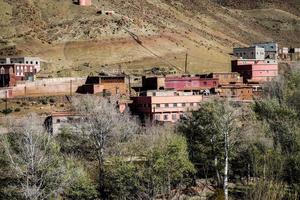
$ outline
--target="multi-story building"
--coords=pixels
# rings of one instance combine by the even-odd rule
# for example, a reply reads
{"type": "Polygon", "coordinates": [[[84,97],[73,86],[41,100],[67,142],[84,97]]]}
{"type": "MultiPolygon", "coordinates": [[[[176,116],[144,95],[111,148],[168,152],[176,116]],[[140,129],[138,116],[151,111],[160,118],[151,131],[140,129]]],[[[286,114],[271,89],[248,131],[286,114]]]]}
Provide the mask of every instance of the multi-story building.
{"type": "Polygon", "coordinates": [[[277,60],[235,60],[233,61],[232,62],[232,72],[237,72],[242,76],[245,83],[261,83],[265,82],[270,81],[276,77],[278,76],[278,64],[277,60]]]}
{"type": "Polygon", "coordinates": [[[19,81],[28,80],[33,81],[36,73],[35,67],[34,65],[26,64],[0,64],[0,75],[1,73],[0,80],[1,84],[0,85],[3,87],[11,86],[15,86],[18,80],[19,81]]]}
{"type": "Polygon", "coordinates": [[[166,77],[165,80],[165,89],[173,89],[179,91],[193,91],[195,92],[208,89],[212,89],[218,87],[219,83],[219,79],[217,78],[208,78],[204,76],[193,76],[187,75],[189,76],[182,76],[166,77]]]}
{"type": "Polygon", "coordinates": [[[37,57],[8,57],[6,58],[0,58],[0,64],[24,64],[33,65],[35,70],[35,72],[39,72],[41,68],[41,59],[37,57]]]}
{"type": "Polygon", "coordinates": [[[278,56],[278,44],[275,42],[264,42],[260,43],[256,43],[252,45],[262,48],[264,48],[265,52],[265,58],[263,59],[270,59],[277,60],[278,56]]]}
{"type": "Polygon", "coordinates": [[[132,97],[132,104],[130,105],[131,111],[135,114],[139,115],[142,120],[146,120],[148,119],[152,121],[167,122],[175,122],[180,119],[181,116],[186,112],[199,109],[199,104],[203,99],[203,95],[196,95],[192,92],[184,92],[172,90],[166,90],[162,91],[154,90],[152,91],[148,91],[141,95],[144,96],[132,97]]]}
{"type": "Polygon", "coordinates": [[[262,47],[254,46],[250,46],[252,47],[235,48],[233,50],[233,54],[240,59],[249,59],[260,60],[264,60],[265,58],[265,49],[262,47]]]}

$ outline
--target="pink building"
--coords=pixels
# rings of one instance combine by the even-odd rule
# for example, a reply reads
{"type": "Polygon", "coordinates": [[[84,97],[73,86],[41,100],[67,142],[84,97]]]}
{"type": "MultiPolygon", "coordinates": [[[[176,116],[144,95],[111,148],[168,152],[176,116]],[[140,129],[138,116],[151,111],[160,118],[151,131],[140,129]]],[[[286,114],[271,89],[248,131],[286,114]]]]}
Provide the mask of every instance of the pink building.
{"type": "Polygon", "coordinates": [[[276,77],[278,76],[278,64],[277,60],[256,60],[248,59],[250,60],[241,59],[240,60],[236,60],[232,61],[232,72],[237,72],[243,77],[244,81],[248,83],[252,82],[261,83],[265,82],[270,81],[276,77]]]}
{"type": "Polygon", "coordinates": [[[193,92],[186,92],[172,91],[174,90],[168,91],[159,91],[155,90],[153,91],[147,91],[144,96],[132,97],[132,103],[130,107],[133,113],[139,115],[142,120],[150,119],[151,121],[168,122],[175,122],[180,119],[180,118],[184,113],[190,111],[199,109],[199,104],[203,99],[203,95],[193,95],[193,92]]]}
{"type": "Polygon", "coordinates": [[[91,6],[92,4],[92,0],[79,0],[79,5],[84,6],[91,6]]]}

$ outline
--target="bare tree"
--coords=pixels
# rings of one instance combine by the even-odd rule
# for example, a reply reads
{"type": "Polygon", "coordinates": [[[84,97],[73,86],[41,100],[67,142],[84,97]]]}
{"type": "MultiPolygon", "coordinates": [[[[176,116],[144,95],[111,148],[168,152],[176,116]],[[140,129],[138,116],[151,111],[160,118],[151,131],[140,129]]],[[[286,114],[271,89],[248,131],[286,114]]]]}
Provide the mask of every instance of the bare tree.
{"type": "Polygon", "coordinates": [[[120,113],[117,108],[116,101],[98,97],[90,95],[87,95],[83,97],[78,97],[73,99],[73,105],[75,110],[79,113],[81,117],[82,123],[80,124],[82,132],[88,136],[93,143],[97,154],[98,163],[99,167],[99,191],[101,196],[105,199],[105,190],[104,186],[105,172],[104,166],[107,156],[110,155],[120,154],[120,144],[126,141],[136,132],[138,127],[134,119],[127,113],[120,113]]]}
{"type": "Polygon", "coordinates": [[[66,173],[62,160],[58,155],[59,149],[50,135],[45,132],[42,126],[42,123],[38,123],[38,118],[34,115],[28,115],[28,116],[18,121],[14,119],[13,124],[9,122],[9,130],[11,134],[5,138],[4,146],[12,168],[19,179],[23,196],[27,199],[32,200],[47,199],[52,196],[57,196],[67,182],[66,173]]]}
{"type": "Polygon", "coordinates": [[[224,194],[225,200],[228,200],[228,180],[229,164],[229,160],[231,148],[231,145],[235,145],[233,144],[238,141],[239,133],[241,132],[243,123],[242,120],[243,111],[242,107],[237,106],[233,107],[228,101],[222,101],[216,113],[217,117],[214,119],[218,120],[215,123],[217,127],[217,128],[223,136],[224,142],[224,173],[223,184],[224,194]]]}

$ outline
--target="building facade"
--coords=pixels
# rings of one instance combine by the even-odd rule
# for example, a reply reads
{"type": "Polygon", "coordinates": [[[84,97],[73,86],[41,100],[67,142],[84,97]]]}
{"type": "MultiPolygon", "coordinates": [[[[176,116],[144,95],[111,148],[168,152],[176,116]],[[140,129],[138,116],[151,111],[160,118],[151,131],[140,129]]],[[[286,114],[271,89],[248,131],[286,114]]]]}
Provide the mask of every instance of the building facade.
{"type": "Polygon", "coordinates": [[[212,89],[218,87],[219,83],[219,79],[215,78],[206,78],[199,76],[175,76],[173,77],[166,77],[165,80],[165,89],[173,89],[179,91],[199,91],[208,89],[212,89]]]}
{"type": "Polygon", "coordinates": [[[86,83],[78,89],[78,93],[87,94],[97,94],[102,93],[109,96],[112,95],[123,95],[127,96],[129,92],[128,83],[127,85],[125,76],[90,76],[88,77],[87,78],[86,83]]]}
{"type": "Polygon", "coordinates": [[[276,77],[278,76],[278,64],[277,60],[235,60],[233,61],[232,62],[232,72],[238,72],[243,78],[244,83],[252,83],[250,82],[260,83],[267,82],[272,80],[276,77]]]}
{"type": "Polygon", "coordinates": [[[9,58],[0,58],[0,64],[20,64],[33,65],[35,70],[35,72],[39,72],[41,68],[41,59],[37,57],[11,57],[9,58]]]}
{"type": "Polygon", "coordinates": [[[240,59],[249,59],[260,60],[264,60],[265,58],[265,49],[262,47],[255,46],[251,46],[251,47],[238,48],[234,48],[233,51],[234,56],[238,57],[240,59]]]}
{"type": "Polygon", "coordinates": [[[256,43],[252,45],[262,48],[264,48],[265,52],[265,59],[272,59],[277,60],[278,56],[278,50],[279,52],[278,44],[275,42],[264,42],[260,43],[256,43]]]}
{"type": "Polygon", "coordinates": [[[179,120],[186,112],[199,109],[199,104],[203,99],[203,95],[194,95],[193,92],[182,92],[173,90],[169,91],[160,91],[154,90],[152,91],[147,91],[144,96],[132,97],[132,103],[130,106],[133,113],[140,116],[142,120],[148,119],[152,121],[165,122],[175,122],[179,120]]]}
{"type": "Polygon", "coordinates": [[[1,84],[0,84],[2,87],[15,86],[17,83],[17,81],[25,81],[27,80],[34,81],[36,72],[35,67],[34,65],[22,64],[0,64],[0,80],[1,84]]]}
{"type": "Polygon", "coordinates": [[[208,75],[208,79],[209,78],[219,79],[218,80],[220,86],[223,85],[234,84],[238,84],[243,83],[243,79],[240,75],[239,73],[235,72],[215,72],[217,73],[212,73],[208,75]]]}
{"type": "Polygon", "coordinates": [[[239,85],[236,84],[232,85],[225,85],[221,86],[218,90],[219,91],[219,95],[224,98],[228,98],[239,101],[252,100],[253,100],[253,90],[252,86],[248,85],[241,84],[239,85]]]}

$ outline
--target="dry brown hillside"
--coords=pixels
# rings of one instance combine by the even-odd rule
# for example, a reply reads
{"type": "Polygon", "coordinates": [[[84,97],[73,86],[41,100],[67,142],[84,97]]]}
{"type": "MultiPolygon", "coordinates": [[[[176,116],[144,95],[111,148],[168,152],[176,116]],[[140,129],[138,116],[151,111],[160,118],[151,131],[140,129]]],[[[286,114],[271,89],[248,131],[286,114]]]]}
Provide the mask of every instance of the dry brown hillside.
{"type": "Polygon", "coordinates": [[[121,67],[128,70],[134,70],[157,66],[173,67],[179,69],[183,68],[186,52],[188,52],[188,58],[189,70],[195,72],[220,71],[228,70],[230,63],[230,53],[233,46],[247,45],[253,42],[274,40],[285,46],[300,46],[300,27],[299,0],[288,0],[283,3],[279,0],[264,0],[257,1],[239,0],[93,0],[93,7],[81,7],[75,4],[70,0],[0,0],[0,24],[1,28],[0,35],[0,55],[35,55],[39,56],[49,63],[41,73],[56,76],[83,75],[108,69],[121,67]],[[111,10],[115,12],[114,16],[99,14],[100,10],[111,10]]]}

